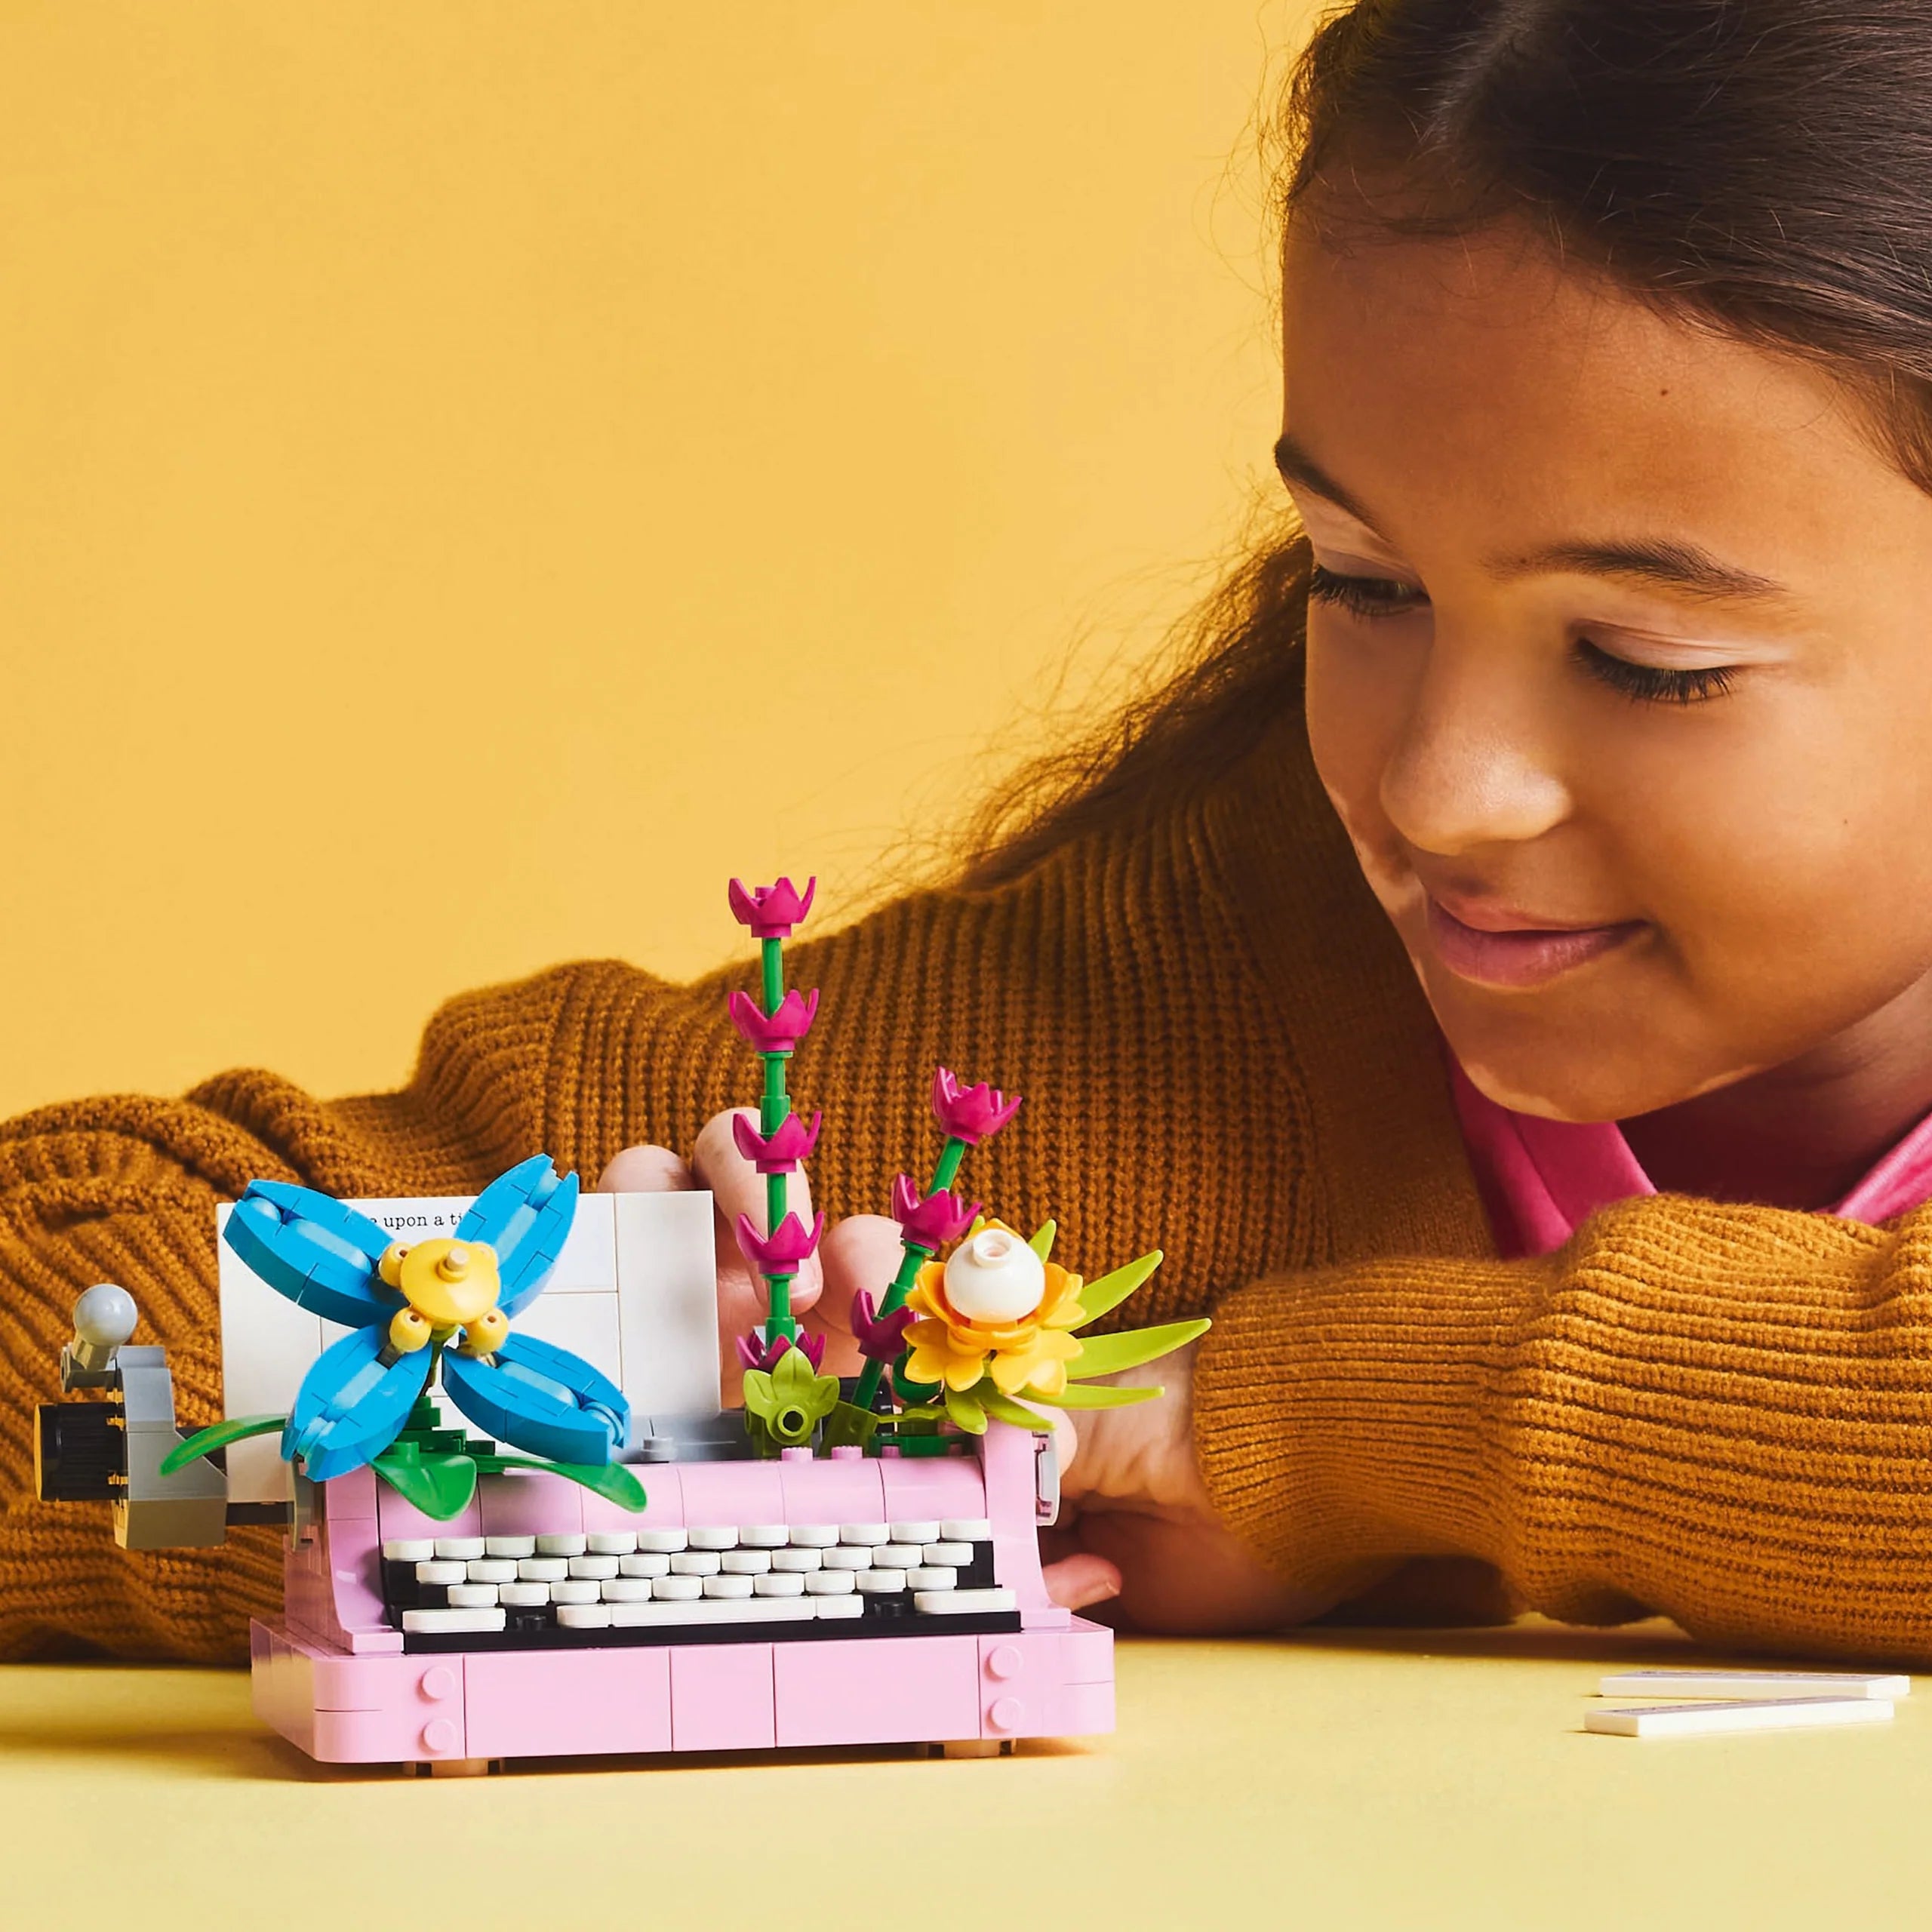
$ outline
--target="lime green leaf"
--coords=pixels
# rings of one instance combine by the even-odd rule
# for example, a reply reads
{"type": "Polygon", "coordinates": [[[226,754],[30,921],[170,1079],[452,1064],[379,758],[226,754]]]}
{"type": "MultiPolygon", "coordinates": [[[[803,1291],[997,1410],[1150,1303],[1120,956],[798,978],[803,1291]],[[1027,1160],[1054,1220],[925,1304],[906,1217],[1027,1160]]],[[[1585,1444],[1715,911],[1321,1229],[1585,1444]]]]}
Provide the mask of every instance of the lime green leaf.
{"type": "Polygon", "coordinates": [[[548,1464],[557,1473],[575,1481],[614,1504],[635,1512],[645,1509],[648,1500],[644,1487],[629,1466],[614,1463],[600,1465],[548,1464]]]}
{"type": "Polygon", "coordinates": [[[1204,1318],[1142,1329],[1127,1331],[1081,1340],[1081,1355],[1067,1366],[1069,1377],[1081,1380],[1139,1367],[1181,1347],[1205,1331],[1211,1324],[1204,1318]]]}
{"type": "Polygon", "coordinates": [[[988,1386],[975,1392],[988,1417],[1038,1432],[1048,1432],[1053,1428],[1051,1420],[988,1386]]]}
{"type": "Polygon", "coordinates": [[[1163,1251],[1157,1250],[1127,1263],[1106,1275],[1083,1285],[1078,1297],[1088,1322],[1110,1310],[1137,1291],[1162,1263],[1163,1251]]]}
{"type": "Polygon", "coordinates": [[[1030,1387],[1020,1392],[1026,1401],[1068,1409],[1095,1409],[1128,1405],[1157,1398],[1165,1392],[1159,1386],[1118,1387],[1069,1383],[1059,1396],[1048,1396],[1030,1387]]]}
{"type": "Polygon", "coordinates": [[[462,1512],[474,1494],[478,1472],[475,1462],[467,1455],[435,1455],[413,1458],[395,1456],[386,1450],[372,1465],[379,1475],[422,1513],[438,1521],[446,1521],[462,1512]]]}
{"type": "Polygon", "coordinates": [[[986,1411],[972,1394],[948,1389],[944,1400],[946,1417],[959,1428],[969,1434],[984,1434],[987,1425],[986,1411]]]}
{"type": "Polygon", "coordinates": [[[883,1418],[875,1413],[867,1411],[848,1401],[838,1401],[824,1423],[821,1439],[824,1448],[850,1445],[862,1445],[870,1440],[883,1418]]]}
{"type": "Polygon", "coordinates": [[[286,1416],[258,1414],[224,1420],[199,1430],[168,1453],[159,1464],[159,1474],[170,1475],[194,1460],[233,1442],[283,1429],[288,1422],[286,1416]]]}
{"type": "Polygon", "coordinates": [[[1029,1246],[1043,1263],[1050,1259],[1057,1232],[1057,1222],[1049,1217],[1029,1239],[1029,1246]]]}

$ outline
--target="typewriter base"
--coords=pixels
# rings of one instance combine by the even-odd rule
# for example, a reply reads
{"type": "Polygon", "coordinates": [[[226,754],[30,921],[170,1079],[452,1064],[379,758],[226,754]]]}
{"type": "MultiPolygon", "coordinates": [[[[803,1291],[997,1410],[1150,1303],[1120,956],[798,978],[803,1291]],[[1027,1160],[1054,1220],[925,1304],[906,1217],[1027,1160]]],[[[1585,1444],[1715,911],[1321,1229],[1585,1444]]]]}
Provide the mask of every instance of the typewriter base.
{"type": "Polygon", "coordinates": [[[411,1655],[341,1651],[280,1621],[251,1624],[253,1700],[257,1716],[318,1761],[470,1767],[512,1758],[896,1743],[988,1742],[1100,1734],[1114,1728],[1112,1632],[1077,1616],[1051,1611],[1027,1614],[1027,1628],[995,1634],[632,1646],[570,1650],[494,1650],[411,1655]]]}

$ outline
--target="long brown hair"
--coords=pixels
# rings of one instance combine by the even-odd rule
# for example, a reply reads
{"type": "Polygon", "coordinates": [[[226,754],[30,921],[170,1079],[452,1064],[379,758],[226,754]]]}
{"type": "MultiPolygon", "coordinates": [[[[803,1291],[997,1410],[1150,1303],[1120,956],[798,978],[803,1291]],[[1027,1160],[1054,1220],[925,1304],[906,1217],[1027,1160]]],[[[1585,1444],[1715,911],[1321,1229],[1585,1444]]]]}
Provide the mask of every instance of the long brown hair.
{"type": "MultiPolygon", "coordinates": [[[[1924,0],[1357,0],[1318,27],[1266,126],[1277,220],[1305,208],[1327,235],[1457,235],[1506,218],[1536,223],[1552,246],[1663,310],[1829,368],[1906,475],[1932,491],[1932,7],[1924,0]]],[[[1161,795],[1184,795],[1242,754],[1297,696],[1308,583],[1306,543],[1286,530],[1245,560],[1185,622],[1188,662],[1177,677],[1000,787],[968,829],[960,882],[986,886],[1020,875],[1054,848],[1161,795]]]]}

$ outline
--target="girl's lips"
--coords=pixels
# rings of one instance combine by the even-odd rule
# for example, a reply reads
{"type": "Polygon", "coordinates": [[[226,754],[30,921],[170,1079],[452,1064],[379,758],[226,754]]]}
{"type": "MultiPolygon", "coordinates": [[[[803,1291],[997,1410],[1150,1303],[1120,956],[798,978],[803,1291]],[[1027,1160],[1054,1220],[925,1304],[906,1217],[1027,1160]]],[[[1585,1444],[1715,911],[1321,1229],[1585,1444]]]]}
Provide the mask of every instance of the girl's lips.
{"type": "Polygon", "coordinates": [[[1481,930],[1462,922],[1431,896],[1426,899],[1428,929],[1437,955],[1452,974],[1475,983],[1518,989],[1542,985],[1572,968],[1611,951],[1645,929],[1644,921],[1574,928],[1520,928],[1498,931],[1481,930]]]}

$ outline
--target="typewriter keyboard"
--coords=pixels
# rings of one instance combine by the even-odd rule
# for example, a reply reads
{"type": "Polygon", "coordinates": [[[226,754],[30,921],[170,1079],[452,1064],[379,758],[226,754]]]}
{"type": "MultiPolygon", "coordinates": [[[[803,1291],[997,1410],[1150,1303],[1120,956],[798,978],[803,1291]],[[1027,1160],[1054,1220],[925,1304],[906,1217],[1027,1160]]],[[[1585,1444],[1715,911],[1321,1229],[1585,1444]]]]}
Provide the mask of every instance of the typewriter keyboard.
{"type": "Polygon", "coordinates": [[[388,1540],[381,1549],[384,1603],[408,1651],[580,1647],[629,1643],[1005,1630],[1020,1627],[1013,1592],[995,1583],[991,1524],[984,1518],[834,1524],[752,1524],[570,1534],[388,1540]]]}

